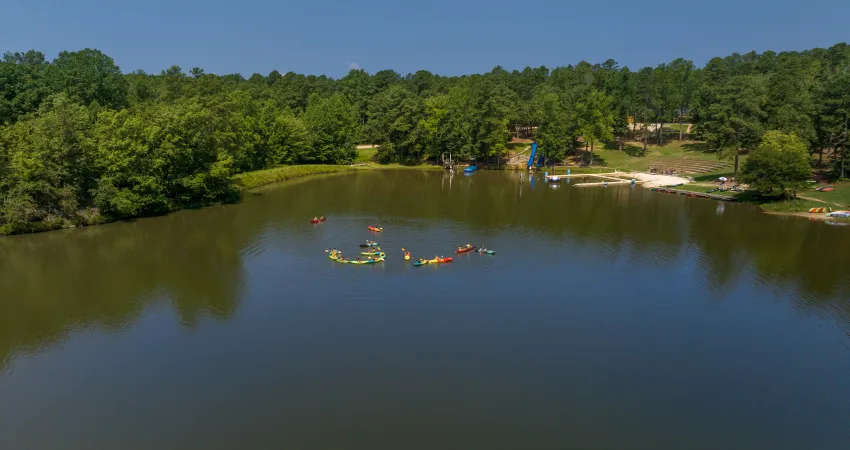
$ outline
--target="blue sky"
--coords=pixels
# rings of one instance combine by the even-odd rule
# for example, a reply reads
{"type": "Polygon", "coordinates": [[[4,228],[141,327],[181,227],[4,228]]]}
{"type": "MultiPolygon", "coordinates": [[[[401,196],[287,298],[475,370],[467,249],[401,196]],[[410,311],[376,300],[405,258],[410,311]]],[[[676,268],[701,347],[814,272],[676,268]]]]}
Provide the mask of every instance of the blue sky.
{"type": "Polygon", "coordinates": [[[573,1],[435,0],[415,2],[375,0],[324,1],[216,0],[148,0],[129,2],[101,0],[12,0],[0,7],[3,18],[0,27],[0,51],[41,50],[50,60],[60,51],[95,47],[112,56],[125,73],[139,68],[155,74],[175,63],[187,71],[195,65],[213,73],[267,74],[273,70],[342,77],[353,65],[371,72],[391,68],[403,74],[422,69],[445,75],[485,72],[499,64],[509,70],[532,66],[557,67],[585,60],[596,63],[611,58],[632,68],[658,64],[683,56],[701,66],[713,56],[724,56],[733,52],[799,50],[850,41],[849,0],[767,1],[740,0],[631,2],[621,0],[573,1]]]}

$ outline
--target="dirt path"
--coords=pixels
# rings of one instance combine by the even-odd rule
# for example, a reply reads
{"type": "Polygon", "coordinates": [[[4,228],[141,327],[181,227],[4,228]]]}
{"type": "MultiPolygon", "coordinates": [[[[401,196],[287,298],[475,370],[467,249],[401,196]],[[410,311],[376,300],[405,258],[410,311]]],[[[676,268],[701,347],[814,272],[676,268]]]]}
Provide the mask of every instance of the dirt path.
{"type": "Polygon", "coordinates": [[[798,194],[797,197],[803,199],[826,204],[838,205],[839,204],[829,202],[819,199],[798,194]]]}

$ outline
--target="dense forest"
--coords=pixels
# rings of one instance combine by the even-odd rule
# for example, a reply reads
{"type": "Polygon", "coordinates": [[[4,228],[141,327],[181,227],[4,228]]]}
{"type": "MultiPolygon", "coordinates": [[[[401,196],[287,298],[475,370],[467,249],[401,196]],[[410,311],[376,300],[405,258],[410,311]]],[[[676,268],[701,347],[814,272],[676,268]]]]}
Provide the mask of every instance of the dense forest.
{"type": "Polygon", "coordinates": [[[560,160],[583,149],[590,164],[594,144],[635,139],[664,145],[663,127],[653,136],[629,122],[664,124],[676,122],[694,123],[693,137],[704,141],[723,158],[738,159],[738,155],[757,148],[769,130],[793,134],[814,154],[834,166],[842,178],[850,114],[850,48],[845,44],[799,52],[733,54],[712,59],[702,69],[685,59],[633,70],[610,59],[601,64],[580,63],[552,69],[544,67],[507,71],[498,66],[486,74],[446,77],[422,70],[405,76],[388,69],[371,74],[355,69],[340,79],[291,73],[208,75],[200,67],[185,71],[174,65],[158,74],[124,73],[110,57],[95,49],[61,53],[51,62],[41,52],[5,53],[0,64],[0,235],[164,213],[181,207],[225,201],[238,195],[230,181],[234,174],[290,164],[345,164],[355,160],[357,143],[380,143],[378,158],[383,162],[416,163],[451,151],[455,157],[494,160],[505,152],[512,134],[525,136],[532,132],[547,159],[560,160]]]}

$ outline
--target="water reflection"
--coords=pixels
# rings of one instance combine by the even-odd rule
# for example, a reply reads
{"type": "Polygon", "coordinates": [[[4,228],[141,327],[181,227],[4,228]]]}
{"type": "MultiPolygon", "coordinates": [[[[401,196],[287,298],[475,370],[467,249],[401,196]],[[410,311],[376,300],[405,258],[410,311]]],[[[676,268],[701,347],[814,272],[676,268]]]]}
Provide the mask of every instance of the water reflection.
{"type": "MultiPolygon", "coordinates": [[[[501,230],[515,230],[517,240],[532,239],[556,246],[566,241],[574,254],[592,261],[623,261],[624,269],[613,276],[628,284],[633,268],[648,267],[670,271],[672,277],[683,268],[697,274],[701,284],[688,289],[703,289],[721,296],[743,282],[754,282],[794,299],[798,306],[850,327],[850,253],[850,235],[846,230],[816,222],[763,215],[746,205],[727,204],[654,193],[624,185],[605,189],[571,187],[568,178],[563,188],[523,192],[524,181],[512,173],[482,171],[473,177],[455,177],[437,172],[383,171],[326,177],[258,191],[244,203],[107,226],[0,239],[0,372],[8,367],[17,352],[37,352],[62,340],[72,330],[93,327],[120,329],[135,321],[153,301],[170,302],[183,325],[191,328],[204,318],[227,319],[234,314],[243,296],[246,282],[245,258],[253,258],[285,239],[295,239],[304,232],[303,221],[318,211],[329,216],[357,215],[386,221],[416,219],[422,233],[442,233],[424,224],[440,220],[480,229],[484,238],[501,230]]],[[[534,176],[527,180],[533,190],[534,176]]]]}
{"type": "Polygon", "coordinates": [[[28,236],[17,236],[0,240],[0,292],[4,293],[0,306],[0,361],[7,361],[15,352],[36,352],[63,340],[71,330],[90,328],[121,329],[137,319],[149,303],[158,299],[170,302],[182,323],[190,328],[203,317],[226,319],[236,310],[242,287],[243,270],[239,253],[241,237],[234,222],[234,216],[213,208],[201,212],[205,220],[194,220],[198,212],[191,212],[136,222],[28,236]]]}

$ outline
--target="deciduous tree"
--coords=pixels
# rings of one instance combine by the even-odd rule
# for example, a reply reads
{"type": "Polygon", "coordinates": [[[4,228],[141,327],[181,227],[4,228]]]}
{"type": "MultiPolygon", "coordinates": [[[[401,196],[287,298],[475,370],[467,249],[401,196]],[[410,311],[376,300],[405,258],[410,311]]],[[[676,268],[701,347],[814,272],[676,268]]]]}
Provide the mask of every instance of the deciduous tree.
{"type": "Polygon", "coordinates": [[[794,134],[786,134],[780,131],[768,131],[764,136],[758,147],[751,151],[744,165],[742,173],[742,181],[749,184],[754,189],[763,193],[784,193],[790,189],[796,197],[797,191],[804,187],[806,183],[811,177],[811,170],[809,154],[805,143],[794,134]]]}

